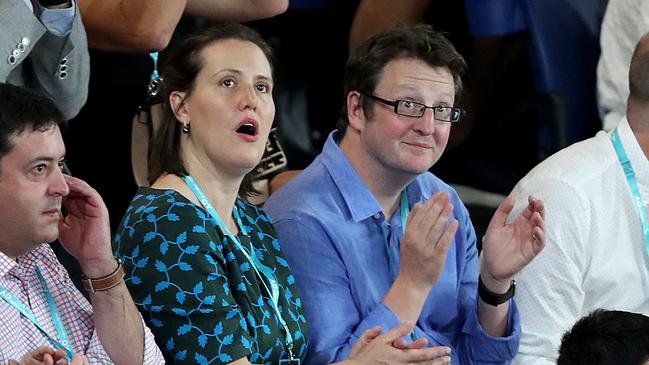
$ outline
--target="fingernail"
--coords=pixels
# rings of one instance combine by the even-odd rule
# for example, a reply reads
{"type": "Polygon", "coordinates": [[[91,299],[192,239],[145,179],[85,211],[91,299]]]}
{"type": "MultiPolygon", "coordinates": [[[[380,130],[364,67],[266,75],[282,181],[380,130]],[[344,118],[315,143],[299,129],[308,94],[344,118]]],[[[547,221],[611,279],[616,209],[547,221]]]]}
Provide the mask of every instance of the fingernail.
{"type": "Polygon", "coordinates": [[[451,353],[451,348],[447,347],[446,346],[446,351],[445,351],[447,355],[450,355],[451,353]]]}
{"type": "Polygon", "coordinates": [[[447,356],[443,357],[443,358],[446,364],[451,364],[451,357],[447,356]]]}

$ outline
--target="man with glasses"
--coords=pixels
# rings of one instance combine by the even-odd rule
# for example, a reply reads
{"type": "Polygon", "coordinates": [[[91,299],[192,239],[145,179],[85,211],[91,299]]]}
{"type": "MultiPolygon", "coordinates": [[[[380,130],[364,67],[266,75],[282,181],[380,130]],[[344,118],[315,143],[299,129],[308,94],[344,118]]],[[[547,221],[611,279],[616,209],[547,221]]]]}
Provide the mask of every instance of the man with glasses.
{"type": "Polygon", "coordinates": [[[479,265],[475,233],[466,209],[453,189],[428,171],[444,152],[452,124],[460,121],[464,112],[453,103],[461,90],[461,76],[466,64],[449,41],[428,26],[399,27],[377,35],[358,48],[347,63],[345,71],[345,102],[336,131],[329,136],[322,152],[306,170],[270,197],[265,207],[274,220],[284,253],[293,272],[311,324],[307,364],[325,364],[346,358],[352,345],[365,330],[379,325],[386,331],[402,321],[416,324],[410,338],[434,346],[443,345],[452,348],[448,358],[436,360],[438,364],[504,364],[509,362],[517,351],[520,334],[520,319],[512,298],[515,287],[513,277],[540,252],[544,245],[542,202],[531,197],[524,212],[509,225],[504,221],[515,203],[511,197],[501,204],[484,237],[484,254],[479,265]]]}

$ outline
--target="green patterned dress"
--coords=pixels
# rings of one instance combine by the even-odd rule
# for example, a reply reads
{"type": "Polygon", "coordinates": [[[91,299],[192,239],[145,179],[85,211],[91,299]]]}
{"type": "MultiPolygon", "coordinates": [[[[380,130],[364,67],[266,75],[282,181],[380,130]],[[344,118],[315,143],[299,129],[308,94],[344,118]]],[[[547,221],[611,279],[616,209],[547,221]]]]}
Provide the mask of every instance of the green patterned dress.
{"type": "MultiPolygon", "coordinates": [[[[252,364],[278,364],[280,359],[288,358],[285,346],[285,333],[280,325],[267,292],[242,252],[221,231],[207,212],[174,190],[161,190],[150,188],[140,188],[127,211],[113,242],[116,253],[123,261],[126,272],[126,282],[137,306],[152,331],[169,364],[225,364],[246,356],[252,364]]],[[[292,276],[269,218],[264,212],[238,198],[236,203],[249,236],[238,233],[243,247],[254,247],[255,254],[261,263],[273,269],[280,286],[279,309],[294,339],[293,354],[302,358],[306,348],[307,325],[304,310],[292,276]]]]}

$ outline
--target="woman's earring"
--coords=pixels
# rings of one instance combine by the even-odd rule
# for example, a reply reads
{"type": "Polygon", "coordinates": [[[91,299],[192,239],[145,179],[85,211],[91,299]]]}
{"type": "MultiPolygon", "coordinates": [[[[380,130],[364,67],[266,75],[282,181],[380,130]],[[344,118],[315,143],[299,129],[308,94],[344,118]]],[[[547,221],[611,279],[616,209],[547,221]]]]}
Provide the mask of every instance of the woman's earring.
{"type": "Polygon", "coordinates": [[[183,124],[182,129],[182,133],[185,134],[189,134],[190,130],[190,126],[187,122],[187,124],[183,124]]]}

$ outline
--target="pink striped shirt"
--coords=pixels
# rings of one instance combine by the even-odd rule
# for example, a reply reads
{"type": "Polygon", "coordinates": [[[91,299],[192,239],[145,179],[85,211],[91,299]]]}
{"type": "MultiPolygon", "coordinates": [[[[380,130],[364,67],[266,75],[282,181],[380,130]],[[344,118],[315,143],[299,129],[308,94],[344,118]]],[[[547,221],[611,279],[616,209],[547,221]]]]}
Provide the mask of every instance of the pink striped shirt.
{"type": "MultiPolygon", "coordinates": [[[[37,266],[46,282],[63,322],[73,352],[86,355],[91,364],[113,364],[100,342],[92,318],[92,306],[74,286],[63,266],[59,263],[49,244],[41,244],[15,261],[0,252],[0,285],[9,291],[28,308],[32,311],[37,319],[54,338],[58,338],[46,298],[36,273],[37,266]]],[[[7,364],[9,359],[20,360],[24,355],[40,346],[52,346],[48,339],[34,324],[11,305],[0,298],[0,364],[7,364]]],[[[164,364],[164,360],[149,329],[143,324],[145,332],[144,347],[144,364],[157,365],[164,364]]]]}

